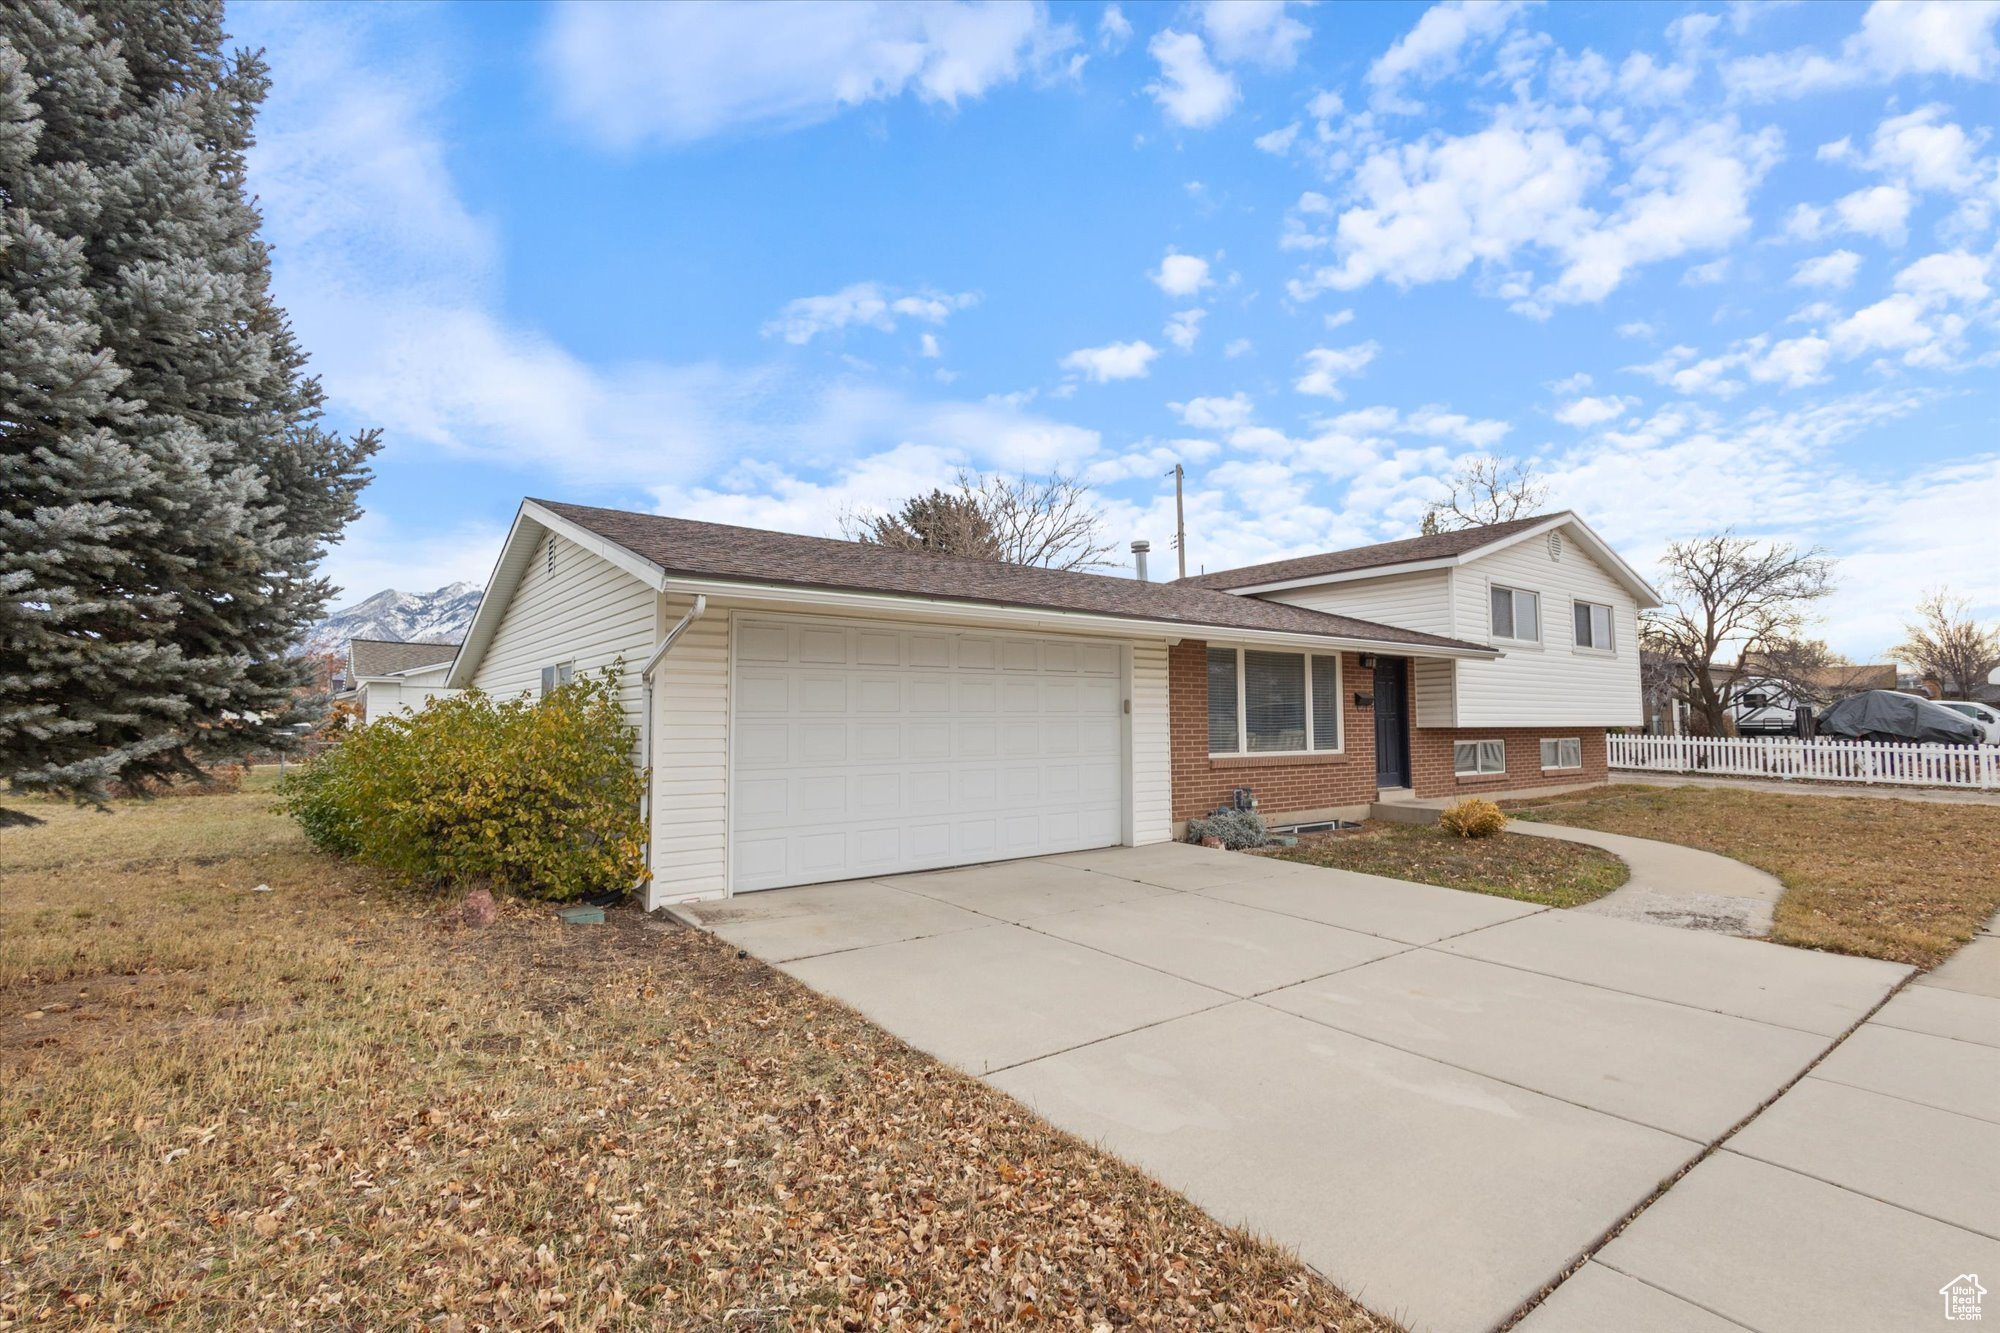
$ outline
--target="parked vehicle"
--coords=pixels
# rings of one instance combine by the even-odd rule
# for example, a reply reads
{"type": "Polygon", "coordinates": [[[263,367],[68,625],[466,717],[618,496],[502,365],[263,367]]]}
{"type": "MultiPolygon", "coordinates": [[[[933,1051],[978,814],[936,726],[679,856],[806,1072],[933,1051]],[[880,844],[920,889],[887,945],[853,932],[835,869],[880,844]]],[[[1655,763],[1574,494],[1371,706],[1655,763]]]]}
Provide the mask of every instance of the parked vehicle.
{"type": "Polygon", "coordinates": [[[1836,702],[1818,716],[1815,729],[1823,736],[1874,740],[1976,745],[1984,741],[1985,733],[1973,719],[1933,701],[1910,694],[1885,690],[1870,690],[1836,702]]]}
{"type": "Polygon", "coordinates": [[[1939,700],[1939,705],[1972,719],[1980,727],[1986,742],[2000,744],[2000,709],[1990,704],[1972,700],[1939,700]]]}
{"type": "Polygon", "coordinates": [[[1741,735],[1796,735],[1798,727],[1797,709],[1790,695],[1776,688],[1762,688],[1744,693],[1731,706],[1737,732],[1741,735]]]}

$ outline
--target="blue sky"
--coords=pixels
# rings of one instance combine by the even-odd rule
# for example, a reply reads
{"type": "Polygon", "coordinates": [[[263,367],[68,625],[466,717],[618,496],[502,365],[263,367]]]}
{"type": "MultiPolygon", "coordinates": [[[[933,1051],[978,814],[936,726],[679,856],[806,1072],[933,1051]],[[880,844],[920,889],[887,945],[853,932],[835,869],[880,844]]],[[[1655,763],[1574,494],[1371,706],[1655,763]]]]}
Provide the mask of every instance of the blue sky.
{"type": "Polygon", "coordinates": [[[1946,583],[2000,615],[2000,391],[1999,4],[1229,4],[996,6],[232,6],[231,32],[268,52],[275,83],[251,166],[285,303],[342,426],[381,425],[387,442],[360,521],[327,564],[349,597],[483,578],[518,499],[537,495],[809,532],[972,469],[1075,472],[1094,484],[1117,539],[1172,537],[1172,463],[1188,466],[1191,571],[1411,534],[1440,483],[1469,454],[1532,459],[1554,493],[1649,571],[1667,540],[1722,528],[1829,547],[1842,585],[1820,629],[1843,652],[1879,655],[1922,588],[1946,583]]]}

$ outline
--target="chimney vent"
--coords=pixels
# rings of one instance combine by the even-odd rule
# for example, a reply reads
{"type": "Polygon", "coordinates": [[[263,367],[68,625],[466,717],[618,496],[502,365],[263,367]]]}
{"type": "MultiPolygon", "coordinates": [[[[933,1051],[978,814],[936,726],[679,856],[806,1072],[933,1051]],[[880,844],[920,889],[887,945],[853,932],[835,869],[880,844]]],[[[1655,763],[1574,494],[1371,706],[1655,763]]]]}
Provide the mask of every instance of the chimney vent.
{"type": "Polygon", "coordinates": [[[1133,541],[1130,548],[1134,557],[1136,576],[1139,581],[1149,581],[1147,557],[1150,551],[1150,542],[1142,539],[1133,541]]]}

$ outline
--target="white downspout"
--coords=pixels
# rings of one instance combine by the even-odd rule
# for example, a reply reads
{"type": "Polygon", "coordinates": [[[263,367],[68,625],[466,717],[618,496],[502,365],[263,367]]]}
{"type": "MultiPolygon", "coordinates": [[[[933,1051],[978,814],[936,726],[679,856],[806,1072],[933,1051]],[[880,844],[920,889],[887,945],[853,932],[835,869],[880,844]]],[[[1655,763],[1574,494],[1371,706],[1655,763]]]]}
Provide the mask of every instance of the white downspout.
{"type": "Polygon", "coordinates": [[[651,654],[641,670],[643,704],[641,750],[643,765],[647,778],[642,797],[642,813],[647,835],[644,863],[650,873],[651,867],[653,805],[651,800],[654,764],[653,731],[654,696],[653,677],[659,666],[677,641],[693,622],[706,614],[707,596],[698,593],[686,614],[670,629],[651,654]]]}

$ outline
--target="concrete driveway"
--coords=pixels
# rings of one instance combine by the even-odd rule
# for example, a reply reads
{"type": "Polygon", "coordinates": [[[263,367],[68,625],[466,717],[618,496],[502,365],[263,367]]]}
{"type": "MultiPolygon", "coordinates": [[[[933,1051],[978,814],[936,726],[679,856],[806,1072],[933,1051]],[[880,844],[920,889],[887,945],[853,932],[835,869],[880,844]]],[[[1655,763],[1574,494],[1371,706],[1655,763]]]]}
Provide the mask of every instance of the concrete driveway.
{"type": "Polygon", "coordinates": [[[1510,1315],[1695,1157],[1806,1070],[1908,973],[1897,966],[1528,905],[1410,883],[1167,843],[752,895],[687,911],[704,926],[855,1008],[903,1039],[1004,1089],[1052,1121],[1138,1165],[1223,1219],[1271,1236],[1369,1306],[1436,1333],[1489,1329],[1510,1315]]]}

